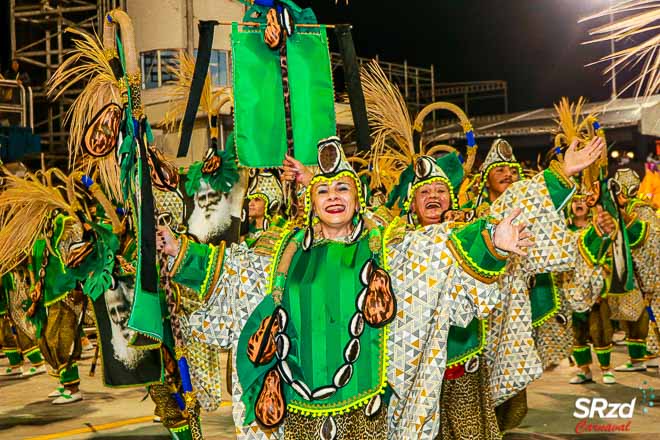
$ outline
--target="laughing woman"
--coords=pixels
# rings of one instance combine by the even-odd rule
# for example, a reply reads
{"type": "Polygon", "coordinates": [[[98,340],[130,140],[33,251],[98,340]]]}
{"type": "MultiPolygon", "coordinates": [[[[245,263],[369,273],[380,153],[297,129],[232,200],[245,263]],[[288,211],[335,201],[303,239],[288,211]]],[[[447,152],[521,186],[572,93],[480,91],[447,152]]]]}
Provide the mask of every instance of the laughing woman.
{"type": "MultiPolygon", "coordinates": [[[[319,142],[319,173],[307,183],[305,199],[306,224],[302,230],[284,226],[279,234],[265,234],[253,249],[238,245],[213,247],[192,242],[185,237],[175,238],[167,229],[158,230],[159,249],[169,257],[172,280],[197,290],[205,299],[205,306],[187,319],[187,332],[202,342],[234,349],[233,409],[238,439],[432,439],[438,433],[440,392],[446,358],[447,333],[450,325],[467,325],[475,316],[484,317],[499,299],[494,282],[504,267],[507,252],[523,253],[530,242],[522,226],[512,225],[516,212],[495,226],[483,219],[453,231],[447,225],[434,225],[411,232],[397,221],[384,229],[367,221],[360,180],[346,160],[337,137],[319,142]]],[[[294,179],[290,160],[284,176],[294,179]]]]}

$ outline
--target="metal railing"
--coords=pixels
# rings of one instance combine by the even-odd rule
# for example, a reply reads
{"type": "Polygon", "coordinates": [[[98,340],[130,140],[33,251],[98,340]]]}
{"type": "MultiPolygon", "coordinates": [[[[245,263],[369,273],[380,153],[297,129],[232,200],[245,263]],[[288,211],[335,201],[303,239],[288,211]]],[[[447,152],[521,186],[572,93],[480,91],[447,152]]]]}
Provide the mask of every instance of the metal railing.
{"type": "Polygon", "coordinates": [[[62,122],[70,103],[82,88],[74,88],[65,93],[61,98],[54,102],[47,99],[45,85],[60,64],[64,61],[66,53],[72,48],[71,39],[63,34],[68,27],[76,27],[91,33],[102,34],[103,17],[113,8],[125,8],[125,0],[60,0],[51,6],[39,0],[9,0],[9,16],[11,57],[16,59],[26,68],[32,80],[36,113],[33,118],[38,122],[32,126],[41,136],[42,141],[50,152],[64,151],[68,134],[62,122]]]}
{"type": "MultiPolygon", "coordinates": [[[[411,112],[416,113],[427,104],[435,101],[435,96],[434,92],[436,88],[434,65],[432,65],[428,68],[409,65],[406,60],[402,63],[397,63],[382,61],[376,56],[373,60],[377,61],[390,82],[396,84],[399,88],[411,112]]],[[[339,67],[343,66],[343,62],[340,54],[331,52],[331,63],[333,72],[339,67]]],[[[361,66],[372,61],[372,58],[357,57],[358,63],[361,66]]]]}
{"type": "Polygon", "coordinates": [[[6,80],[2,79],[0,82],[0,114],[7,113],[16,113],[20,114],[21,120],[21,126],[26,127],[30,127],[33,132],[34,130],[33,103],[33,94],[31,86],[27,88],[15,80],[6,80]],[[14,102],[13,95],[15,92],[19,92],[20,99],[18,103],[14,102]],[[8,91],[12,91],[10,100],[4,102],[2,98],[5,97],[8,91]]]}
{"type": "MultiPolygon", "coordinates": [[[[498,99],[502,100],[502,109],[504,113],[508,113],[508,89],[507,82],[498,80],[488,81],[462,82],[438,82],[435,78],[435,68],[433,64],[428,68],[409,65],[406,60],[402,63],[395,63],[382,61],[377,56],[373,59],[378,62],[388,79],[398,86],[413,116],[425,106],[436,101],[449,101],[461,106],[466,113],[470,114],[472,110],[482,110],[474,105],[480,101],[498,99]]],[[[341,55],[337,53],[331,53],[331,60],[333,72],[343,65],[341,55]]],[[[372,61],[370,58],[358,57],[358,64],[361,66],[372,61]]],[[[438,122],[434,112],[428,122],[436,126],[438,122]]]]}

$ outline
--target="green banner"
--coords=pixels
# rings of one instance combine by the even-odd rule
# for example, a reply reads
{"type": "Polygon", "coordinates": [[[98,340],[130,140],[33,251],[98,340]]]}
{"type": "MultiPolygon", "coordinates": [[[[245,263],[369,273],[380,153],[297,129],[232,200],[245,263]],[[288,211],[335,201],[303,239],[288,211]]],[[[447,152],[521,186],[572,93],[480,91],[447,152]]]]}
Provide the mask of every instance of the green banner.
{"type": "MultiPolygon", "coordinates": [[[[234,22],[232,30],[233,76],[236,147],[239,163],[245,167],[264,168],[281,166],[287,149],[285,114],[279,51],[269,49],[263,40],[263,31],[254,28],[239,30],[239,26],[234,22]]],[[[287,56],[295,157],[306,165],[316,165],[318,141],[336,134],[333,84],[326,29],[322,26],[317,29],[301,28],[287,39],[287,56]]]]}

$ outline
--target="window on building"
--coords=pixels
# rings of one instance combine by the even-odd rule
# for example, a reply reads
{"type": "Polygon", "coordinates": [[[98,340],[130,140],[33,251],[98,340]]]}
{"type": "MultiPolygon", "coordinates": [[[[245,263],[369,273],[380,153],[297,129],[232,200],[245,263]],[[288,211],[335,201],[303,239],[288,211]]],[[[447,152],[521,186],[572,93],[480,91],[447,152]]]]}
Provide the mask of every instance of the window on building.
{"type": "Polygon", "coordinates": [[[157,51],[143,52],[140,57],[142,77],[142,88],[147,89],[159,87],[159,68],[157,51]]]}
{"type": "MultiPolygon", "coordinates": [[[[140,59],[142,75],[142,89],[148,89],[160,87],[171,81],[177,80],[169,70],[167,66],[176,66],[179,49],[162,49],[143,52],[140,55],[140,59]]],[[[213,49],[210,57],[209,68],[213,87],[229,86],[231,81],[230,55],[228,51],[213,49]]],[[[197,54],[197,50],[195,50],[195,57],[197,54]]]]}
{"type": "Polygon", "coordinates": [[[168,66],[175,65],[178,54],[178,50],[170,49],[154,50],[140,53],[140,57],[142,76],[142,89],[148,89],[160,87],[169,81],[175,80],[174,75],[168,70],[168,66]]]}
{"type": "MultiPolygon", "coordinates": [[[[229,52],[225,50],[221,50],[213,49],[211,55],[209,64],[209,68],[212,80],[212,85],[216,87],[230,85],[231,80],[230,67],[230,59],[229,52]]],[[[195,56],[197,56],[197,50],[194,50],[195,56]]]]}

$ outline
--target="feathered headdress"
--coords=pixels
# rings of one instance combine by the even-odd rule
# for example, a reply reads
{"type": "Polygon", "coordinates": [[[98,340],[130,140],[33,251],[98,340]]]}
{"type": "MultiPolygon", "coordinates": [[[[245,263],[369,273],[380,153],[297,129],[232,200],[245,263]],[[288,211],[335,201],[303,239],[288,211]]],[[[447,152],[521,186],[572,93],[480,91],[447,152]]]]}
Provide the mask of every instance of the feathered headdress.
{"type": "Polygon", "coordinates": [[[58,99],[75,86],[86,81],[84,89],[80,92],[65,115],[64,122],[70,126],[70,135],[68,140],[69,156],[69,168],[79,169],[86,175],[96,175],[108,194],[119,203],[123,200],[117,158],[113,153],[100,157],[95,157],[87,153],[83,148],[91,121],[97,120],[110,105],[115,105],[110,113],[119,120],[109,122],[118,124],[121,117],[120,108],[122,101],[122,86],[117,77],[110,60],[117,55],[113,40],[109,38],[105,48],[98,37],[77,29],[70,28],[66,31],[78,36],[73,40],[74,49],[66,60],[60,65],[47,84],[47,97],[52,100],[58,99]]]}
{"type": "Polygon", "coordinates": [[[390,195],[388,206],[392,208],[399,199],[399,207],[403,209],[407,194],[407,189],[414,178],[413,167],[419,157],[432,156],[439,152],[456,152],[453,147],[446,145],[437,145],[427,148],[422,141],[423,122],[426,116],[436,110],[449,110],[458,117],[466,135],[468,146],[467,158],[463,165],[465,174],[470,172],[476,152],[476,145],[471,124],[463,111],[452,103],[437,102],[427,106],[412,120],[404,98],[396,85],[392,84],[376,61],[373,61],[361,69],[361,77],[373,139],[372,145],[371,168],[374,175],[386,175],[388,183],[395,182],[387,189],[390,195]]]}
{"type": "MultiPolygon", "coordinates": [[[[579,140],[579,148],[585,147],[596,135],[605,139],[605,134],[597,119],[595,114],[591,113],[584,116],[583,108],[586,100],[581,96],[576,103],[570,103],[567,97],[563,97],[559,103],[555,105],[559,130],[555,137],[553,155],[560,156],[562,146],[569,146],[575,138],[579,140]]],[[[589,205],[594,206],[600,194],[600,181],[605,178],[607,171],[607,150],[603,149],[601,157],[581,172],[581,189],[590,192],[589,205]]]]}
{"type": "Polygon", "coordinates": [[[78,220],[78,212],[85,211],[90,194],[100,203],[113,224],[113,231],[121,231],[122,225],[114,209],[101,190],[90,178],[78,172],[66,175],[56,168],[37,173],[27,173],[25,177],[18,177],[10,174],[4,177],[5,182],[4,189],[0,195],[0,218],[2,222],[0,233],[0,273],[5,273],[18,265],[29,255],[36,240],[46,234],[50,226],[50,221],[54,212],[62,212],[73,218],[78,220]]]}

